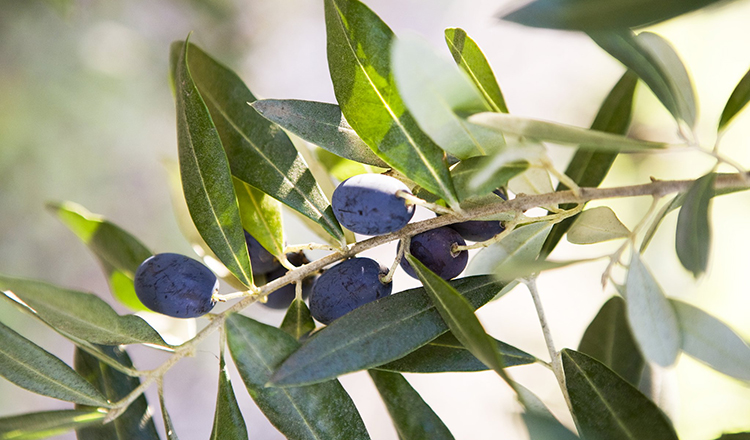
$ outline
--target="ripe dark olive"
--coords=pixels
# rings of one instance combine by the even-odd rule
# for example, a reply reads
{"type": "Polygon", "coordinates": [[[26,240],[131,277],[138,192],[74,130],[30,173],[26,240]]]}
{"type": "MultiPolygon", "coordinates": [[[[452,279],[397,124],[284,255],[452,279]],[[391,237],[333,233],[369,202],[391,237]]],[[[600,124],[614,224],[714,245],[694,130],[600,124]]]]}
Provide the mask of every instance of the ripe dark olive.
{"type": "MultiPolygon", "coordinates": [[[[451,251],[454,244],[464,246],[465,242],[459,233],[449,227],[441,227],[413,236],[411,240],[409,249],[411,254],[433,272],[445,280],[449,280],[459,275],[465,268],[468,262],[468,251],[461,251],[455,254],[451,251]]],[[[405,272],[414,278],[419,278],[405,257],[400,263],[405,272]]]]}
{"type": "Polygon", "coordinates": [[[410,221],[414,214],[414,205],[406,204],[404,200],[395,194],[400,190],[412,194],[406,185],[394,178],[380,174],[362,174],[350,178],[341,183],[334,192],[332,198],[332,206],[334,214],[340,223],[350,231],[366,235],[380,235],[400,230],[410,221]]]}
{"type": "Polygon", "coordinates": [[[452,224],[448,226],[458,232],[465,240],[469,240],[477,242],[489,240],[506,229],[505,228],[500,221],[466,221],[464,222],[452,224]]]}
{"type": "Polygon", "coordinates": [[[265,274],[277,269],[281,266],[277,259],[269,252],[251,235],[245,230],[245,238],[251,262],[253,274],[265,274]]]}
{"type": "MultiPolygon", "coordinates": [[[[287,309],[296,296],[296,285],[293,283],[284,286],[268,295],[266,303],[260,303],[272,309],[287,309]]],[[[290,263],[297,267],[310,263],[303,252],[297,253],[290,253],[286,255],[290,263]]],[[[304,279],[302,283],[302,296],[304,300],[310,295],[315,279],[314,275],[304,279]]],[[[266,282],[268,283],[285,275],[289,271],[281,265],[279,268],[273,270],[266,274],[266,282]]]]}
{"type": "Polygon", "coordinates": [[[392,288],[392,283],[384,284],[380,281],[380,276],[387,273],[387,269],[372,259],[366,258],[354,258],[345,261],[329,269],[318,278],[314,285],[310,300],[310,312],[313,317],[324,324],[328,324],[349,312],[365,304],[380,298],[390,295],[392,288]]]}
{"type": "Polygon", "coordinates": [[[189,318],[201,316],[209,312],[215,306],[214,293],[218,292],[219,284],[217,277],[203,264],[195,260],[179,254],[163,253],[152,256],[141,263],[136,272],[134,282],[136,294],[142,303],[152,311],[177,318],[189,318]]]}

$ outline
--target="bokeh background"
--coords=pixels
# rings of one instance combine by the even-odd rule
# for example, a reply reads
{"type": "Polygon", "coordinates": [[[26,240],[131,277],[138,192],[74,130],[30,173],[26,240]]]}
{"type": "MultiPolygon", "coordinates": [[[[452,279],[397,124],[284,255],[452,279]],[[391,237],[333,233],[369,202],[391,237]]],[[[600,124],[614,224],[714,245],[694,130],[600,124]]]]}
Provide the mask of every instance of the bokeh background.
{"type": "MultiPolygon", "coordinates": [[[[164,160],[176,159],[175,115],[167,74],[169,43],[195,31],[191,40],[237,71],[258,97],[334,101],[325,54],[325,33],[322,1],[268,0],[134,0],[122,2],[87,0],[1,0],[0,5],[0,271],[6,274],[36,278],[99,294],[122,313],[127,312],[112,301],[96,260],[70,232],[43,208],[46,201],[72,200],[118,223],[156,251],[194,254],[178,229],[170,203],[164,160]]],[[[506,0],[370,0],[365,2],[398,33],[420,33],[444,52],[443,29],[462,26],[487,54],[513,114],[588,126],[602,100],[624,69],[582,34],[526,28],[497,20],[497,12],[512,5],[506,0]]],[[[740,193],[713,201],[714,241],[709,272],[697,282],[680,266],[674,253],[675,214],[667,219],[644,258],[668,295],[696,304],[724,320],[750,341],[748,286],[750,194],[740,193]]],[[[651,29],[670,39],[687,64],[697,88],[700,106],[699,138],[703,145],[714,145],[715,128],[726,98],[750,65],[750,1],[736,1],[657,25],[651,29]]],[[[459,439],[526,439],[511,392],[494,373],[406,375],[459,439]]],[[[710,440],[724,431],[750,430],[750,391],[747,386],[717,373],[684,356],[676,367],[663,373],[662,407],[672,415],[684,440],[710,440]]],[[[557,346],[575,348],[587,324],[612,292],[602,290],[599,278],[605,263],[593,263],[544,274],[539,283],[557,346]]],[[[180,362],[165,380],[166,399],[180,439],[201,439],[209,437],[216,392],[217,340],[208,340],[195,357],[180,362]]],[[[479,315],[490,334],[546,359],[547,355],[529,294],[520,287],[502,299],[483,308],[479,315]]],[[[620,157],[604,186],[647,182],[649,178],[694,178],[711,169],[712,161],[697,153],[620,157]]],[[[358,373],[341,378],[357,404],[373,439],[397,439],[381,401],[366,374],[358,373]]],[[[674,123],[645,86],[638,88],[632,134],[654,140],[676,141],[674,123]]],[[[70,363],[74,346],[0,301],[0,319],[70,363]]],[[[539,366],[511,369],[512,376],[541,396],[568,425],[572,425],[553,376],[539,366]]],[[[0,415],[69,407],[67,403],[36,396],[0,379],[0,415]]],[[[722,140],[722,152],[750,167],[750,115],[739,117],[722,140]]],[[[258,411],[233,370],[236,391],[252,438],[275,439],[283,438],[258,411]]],[[[610,203],[627,226],[634,226],[649,205],[647,198],[610,203]]],[[[614,252],[617,242],[584,247],[563,243],[552,257],[595,256],[614,252]]],[[[165,359],[164,354],[137,347],[131,353],[139,369],[152,368],[165,359]]],[[[292,216],[285,216],[290,244],[314,239],[292,216]]],[[[245,312],[262,321],[278,325],[283,315],[256,305],[245,312]]],[[[562,170],[573,151],[550,146],[550,153],[562,170]]],[[[389,266],[396,249],[388,245],[369,254],[389,266]]],[[[395,280],[395,292],[417,284],[401,272],[395,280]]],[[[190,331],[188,322],[171,328],[177,334],[190,331]]],[[[158,402],[152,389],[147,394],[152,405],[158,402]]]]}

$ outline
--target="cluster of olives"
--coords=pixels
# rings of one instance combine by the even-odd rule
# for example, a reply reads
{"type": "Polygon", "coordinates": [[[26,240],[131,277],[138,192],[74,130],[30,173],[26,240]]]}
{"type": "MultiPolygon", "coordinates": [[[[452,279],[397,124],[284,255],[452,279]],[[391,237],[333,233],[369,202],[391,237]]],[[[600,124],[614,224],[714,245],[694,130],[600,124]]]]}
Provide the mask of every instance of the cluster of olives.
{"type": "MultiPolygon", "coordinates": [[[[181,255],[165,253],[153,256],[143,262],[136,273],[135,288],[139,299],[151,310],[171,316],[184,318],[200,316],[210,311],[214,305],[218,284],[216,276],[199,262],[181,255]]],[[[382,235],[398,231],[408,224],[414,214],[415,206],[404,199],[401,194],[411,194],[408,187],[397,179],[382,174],[362,174],[350,178],[341,183],[333,193],[332,206],[334,214],[341,225],[353,232],[365,235],[382,235]]],[[[364,304],[389,295],[392,290],[392,283],[382,281],[388,270],[373,259],[357,257],[346,260],[328,269],[316,279],[309,277],[302,282],[303,298],[310,296],[310,310],[313,317],[322,323],[327,324],[364,304]]],[[[504,230],[500,221],[468,221],[444,227],[436,228],[411,237],[408,252],[443,279],[448,280],[457,276],[467,267],[468,253],[464,250],[455,252],[455,246],[465,246],[465,240],[478,241],[488,240],[504,230]]],[[[245,236],[254,275],[270,282],[286,274],[288,270],[253,237],[245,231],[245,236]]],[[[294,284],[289,284],[268,295],[266,306],[274,308],[287,308],[296,295],[294,284]]],[[[287,260],[295,266],[300,266],[309,262],[302,252],[287,254],[287,260]]],[[[400,265],[405,272],[416,279],[416,274],[406,259],[402,259],[400,265]]]]}

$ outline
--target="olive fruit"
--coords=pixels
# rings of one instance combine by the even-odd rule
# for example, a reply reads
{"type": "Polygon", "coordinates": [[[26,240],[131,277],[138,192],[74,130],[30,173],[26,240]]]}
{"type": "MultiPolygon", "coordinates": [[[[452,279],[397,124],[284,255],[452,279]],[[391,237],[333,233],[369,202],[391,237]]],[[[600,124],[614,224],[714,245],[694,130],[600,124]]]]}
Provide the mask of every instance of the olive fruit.
{"type": "Polygon", "coordinates": [[[448,226],[459,233],[465,240],[469,240],[479,242],[488,240],[503,232],[505,228],[500,221],[476,221],[475,220],[452,224],[448,226]]]}
{"type": "MultiPolygon", "coordinates": [[[[296,297],[296,287],[294,283],[290,283],[276,290],[268,295],[266,302],[261,304],[274,309],[286,309],[296,297]]],[[[310,262],[301,251],[297,253],[290,253],[285,256],[296,268],[310,262]]],[[[305,299],[310,295],[315,278],[314,276],[308,276],[302,282],[302,298],[305,299]]],[[[289,270],[281,266],[266,274],[266,282],[268,283],[285,275],[289,270]]]]}
{"type": "Polygon", "coordinates": [[[353,232],[366,235],[381,235],[400,230],[410,221],[414,214],[415,207],[396,195],[399,190],[411,194],[407,186],[395,178],[380,174],[362,174],[351,177],[340,184],[335,190],[332,196],[332,206],[334,214],[340,224],[353,232]]]}
{"type": "Polygon", "coordinates": [[[136,272],[134,280],[135,291],[141,302],[152,311],[177,318],[189,318],[201,316],[209,312],[215,305],[214,293],[218,292],[219,282],[216,276],[205,266],[201,263],[183,255],[171,253],[161,253],[150,257],[141,263],[136,272]]]}
{"type": "MultiPolygon", "coordinates": [[[[459,233],[449,227],[441,227],[418,234],[411,238],[409,252],[429,269],[444,280],[449,280],[459,275],[465,268],[468,262],[468,252],[464,250],[453,254],[452,248],[454,244],[464,246],[465,242],[459,233]]],[[[419,278],[410,263],[404,258],[400,263],[405,272],[414,278],[419,278]]]]}
{"type": "Polygon", "coordinates": [[[250,234],[245,230],[245,239],[252,267],[253,274],[265,274],[277,269],[281,266],[277,259],[269,252],[250,234]]]}

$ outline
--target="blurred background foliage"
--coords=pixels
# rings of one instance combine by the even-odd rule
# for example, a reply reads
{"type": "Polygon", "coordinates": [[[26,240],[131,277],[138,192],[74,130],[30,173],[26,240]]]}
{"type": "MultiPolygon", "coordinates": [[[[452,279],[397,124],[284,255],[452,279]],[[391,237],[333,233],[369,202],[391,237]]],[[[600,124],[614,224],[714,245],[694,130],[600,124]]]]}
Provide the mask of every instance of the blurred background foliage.
{"type": "MultiPolygon", "coordinates": [[[[191,40],[237,71],[258,97],[335,101],[327,70],[322,2],[287,0],[134,0],[123,2],[88,0],[1,0],[0,5],[0,271],[7,274],[37,278],[68,287],[97,292],[112,304],[107,285],[94,257],[43,206],[48,200],[73,200],[121,225],[157,252],[179,252],[194,256],[178,229],[171,208],[163,160],[176,158],[175,116],[167,75],[169,43],[195,31],[191,40]]],[[[447,27],[462,27],[482,47],[494,69],[512,113],[584,126],[589,126],[599,104],[623,70],[583,34],[526,28],[496,20],[497,12],[512,2],[496,0],[372,0],[365,2],[398,33],[420,32],[445,53],[442,31],[447,27]]],[[[668,218],[645,257],[667,294],[697,304],[726,321],[750,341],[749,302],[747,292],[749,194],[742,193],[714,201],[714,247],[708,275],[695,283],[674,256],[674,215],[668,218]]],[[[750,2],[743,1],[695,13],[652,27],[675,45],[694,77],[701,111],[698,133],[704,145],[712,145],[718,117],[731,90],[750,65],[750,2]]],[[[684,440],[712,439],[721,432],[750,428],[750,391],[742,385],[684,358],[676,371],[666,373],[665,408],[675,410],[677,428],[684,440]]],[[[490,372],[473,374],[407,377],[459,438],[490,439],[519,427],[512,396],[490,372]]],[[[585,327],[611,292],[602,294],[598,278],[605,264],[593,263],[544,275],[539,281],[558,347],[576,347],[585,327]]],[[[183,439],[206,438],[210,431],[216,385],[216,345],[205,344],[206,351],[181,363],[166,377],[166,395],[177,431],[183,439]]],[[[519,290],[481,310],[480,317],[492,335],[544,358],[545,348],[527,292],[519,290]]],[[[646,182],[649,176],[690,179],[705,172],[712,162],[697,154],[620,157],[604,186],[646,182]]],[[[396,435],[368,378],[360,374],[345,377],[343,383],[357,402],[374,439],[396,439],[396,435]]],[[[670,116],[643,86],[638,91],[632,134],[650,139],[677,141],[670,116]]],[[[72,360],[73,346],[0,302],[2,319],[68,362],[72,360]]],[[[0,415],[69,406],[33,395],[0,380],[0,415]]],[[[551,374],[533,366],[514,369],[513,375],[549,402],[557,415],[566,411],[551,374]]],[[[750,167],[750,116],[739,117],[723,140],[722,151],[750,167]]],[[[258,411],[243,389],[236,390],[253,438],[281,438],[258,411]]],[[[649,205],[646,199],[611,202],[624,223],[633,226],[649,205]]],[[[601,254],[616,249],[611,242],[586,248],[563,243],[552,257],[601,254]]],[[[134,358],[140,369],[152,368],[164,357],[144,349],[135,349],[134,358]]],[[[313,240],[287,215],[289,243],[313,240]]],[[[254,306],[248,313],[267,322],[279,323],[282,315],[254,306]]],[[[562,170],[572,151],[552,146],[551,153],[562,170]]],[[[389,246],[372,254],[384,264],[390,264],[394,248],[389,246]]],[[[414,285],[399,273],[395,292],[414,285]]],[[[148,394],[152,405],[157,403],[155,394],[148,394]]]]}

